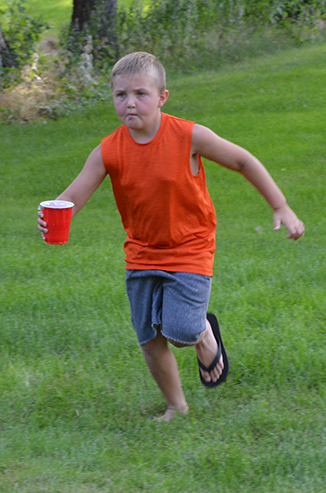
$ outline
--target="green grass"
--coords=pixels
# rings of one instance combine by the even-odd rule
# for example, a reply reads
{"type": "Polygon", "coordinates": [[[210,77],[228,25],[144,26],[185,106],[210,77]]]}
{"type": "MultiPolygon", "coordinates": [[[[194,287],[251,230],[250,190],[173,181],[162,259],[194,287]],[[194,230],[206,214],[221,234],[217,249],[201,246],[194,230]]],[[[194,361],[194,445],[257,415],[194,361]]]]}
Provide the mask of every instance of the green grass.
{"type": "Polygon", "coordinates": [[[0,318],[0,493],[78,493],[85,492],[216,493],[308,493],[325,491],[326,465],[325,400],[326,396],[325,265],[325,199],[326,45],[295,50],[214,72],[185,77],[169,77],[170,98],[165,111],[205,124],[221,135],[249,149],[264,162],[288,198],[289,203],[306,224],[306,237],[295,243],[285,239],[286,231],[274,232],[271,211],[256,191],[240,176],[206,161],[207,183],[218,214],[217,249],[210,309],[218,314],[230,360],[230,377],[221,388],[211,391],[201,386],[193,349],[175,350],[185,393],[192,412],[185,418],[177,417],[171,424],[160,424],[147,419],[164,411],[164,402],[143,361],[131,324],[124,284],[124,236],[108,179],[72,223],[69,244],[59,247],[44,244],[36,228],[36,209],[39,201],[54,198],[75,177],[90,151],[119,124],[112,105],[99,105],[58,121],[38,124],[1,126],[1,180],[2,184],[0,318]]]}

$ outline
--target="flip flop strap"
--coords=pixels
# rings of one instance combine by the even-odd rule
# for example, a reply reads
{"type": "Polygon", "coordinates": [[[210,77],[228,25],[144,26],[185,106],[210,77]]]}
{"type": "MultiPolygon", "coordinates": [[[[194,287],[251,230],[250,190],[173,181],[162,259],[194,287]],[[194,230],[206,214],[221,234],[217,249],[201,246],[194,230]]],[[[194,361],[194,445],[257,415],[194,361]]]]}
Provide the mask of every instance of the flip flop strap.
{"type": "Polygon", "coordinates": [[[212,371],[219,361],[221,356],[222,351],[221,347],[221,343],[218,339],[218,352],[212,363],[211,363],[209,367],[207,367],[197,358],[198,359],[198,363],[201,369],[209,373],[211,371],[212,371]]]}

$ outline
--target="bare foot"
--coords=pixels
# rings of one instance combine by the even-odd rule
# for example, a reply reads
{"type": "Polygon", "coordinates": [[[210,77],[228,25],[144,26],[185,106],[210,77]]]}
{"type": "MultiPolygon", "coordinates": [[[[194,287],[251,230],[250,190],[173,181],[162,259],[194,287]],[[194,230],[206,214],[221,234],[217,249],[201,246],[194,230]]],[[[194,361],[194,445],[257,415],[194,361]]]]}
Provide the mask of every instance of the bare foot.
{"type": "Polygon", "coordinates": [[[180,406],[182,407],[177,408],[174,406],[169,405],[165,413],[161,416],[157,418],[155,418],[156,421],[161,422],[167,422],[171,421],[176,413],[178,413],[182,415],[186,415],[188,413],[189,409],[188,405],[180,406]]]}
{"type": "MultiPolygon", "coordinates": [[[[217,354],[218,350],[218,345],[214,336],[210,323],[206,320],[206,330],[204,331],[200,340],[195,346],[196,353],[200,361],[208,368],[214,360],[217,354]]],[[[206,382],[216,382],[221,375],[224,367],[223,361],[223,357],[221,354],[220,360],[210,373],[207,372],[201,369],[200,370],[203,377],[206,382]]]]}

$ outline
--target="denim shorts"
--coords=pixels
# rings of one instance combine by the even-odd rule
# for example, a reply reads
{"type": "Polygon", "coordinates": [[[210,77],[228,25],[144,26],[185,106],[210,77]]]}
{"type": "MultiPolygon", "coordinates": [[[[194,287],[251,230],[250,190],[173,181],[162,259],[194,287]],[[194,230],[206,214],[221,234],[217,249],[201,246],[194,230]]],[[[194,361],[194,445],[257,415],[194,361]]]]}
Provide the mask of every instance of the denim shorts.
{"type": "Polygon", "coordinates": [[[189,273],[171,272],[156,270],[126,270],[126,285],[131,311],[131,318],[140,346],[156,338],[158,328],[164,337],[182,344],[191,345],[195,344],[199,336],[206,328],[206,316],[209,300],[212,280],[210,276],[189,273]]]}

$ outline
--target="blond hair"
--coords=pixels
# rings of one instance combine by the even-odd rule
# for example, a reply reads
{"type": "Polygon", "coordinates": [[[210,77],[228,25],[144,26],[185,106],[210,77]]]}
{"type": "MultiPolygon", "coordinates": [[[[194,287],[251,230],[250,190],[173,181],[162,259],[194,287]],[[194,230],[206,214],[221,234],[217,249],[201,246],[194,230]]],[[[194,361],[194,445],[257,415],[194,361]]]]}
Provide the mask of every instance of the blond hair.
{"type": "Polygon", "coordinates": [[[121,75],[124,76],[140,75],[152,77],[160,93],[162,93],[166,88],[166,76],[164,67],[154,55],[144,52],[133,52],[120,59],[114,66],[111,73],[111,86],[115,76],[121,75]]]}

